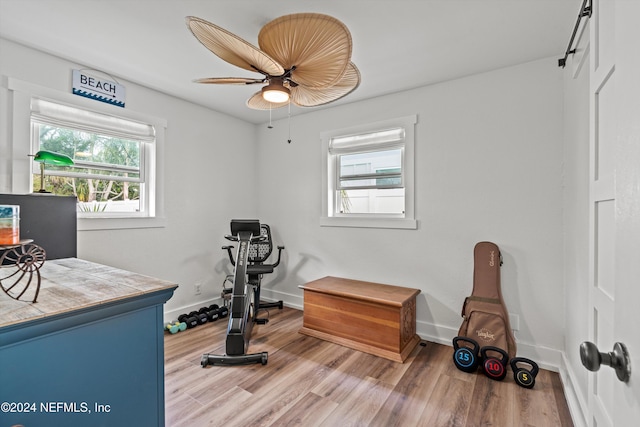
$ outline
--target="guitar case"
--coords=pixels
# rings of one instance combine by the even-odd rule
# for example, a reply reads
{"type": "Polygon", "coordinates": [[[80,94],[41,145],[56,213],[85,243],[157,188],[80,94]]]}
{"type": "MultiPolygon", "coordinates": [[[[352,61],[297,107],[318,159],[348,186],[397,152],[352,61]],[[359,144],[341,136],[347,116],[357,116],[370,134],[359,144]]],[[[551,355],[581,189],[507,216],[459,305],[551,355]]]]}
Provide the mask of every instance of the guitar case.
{"type": "Polygon", "coordinates": [[[481,347],[488,346],[493,346],[503,349],[512,359],[516,354],[516,342],[510,325],[508,312],[501,292],[500,269],[502,258],[498,246],[491,242],[478,242],[474,248],[474,263],[473,286],[472,294],[465,299],[462,309],[463,322],[457,335],[474,339],[481,347]]]}

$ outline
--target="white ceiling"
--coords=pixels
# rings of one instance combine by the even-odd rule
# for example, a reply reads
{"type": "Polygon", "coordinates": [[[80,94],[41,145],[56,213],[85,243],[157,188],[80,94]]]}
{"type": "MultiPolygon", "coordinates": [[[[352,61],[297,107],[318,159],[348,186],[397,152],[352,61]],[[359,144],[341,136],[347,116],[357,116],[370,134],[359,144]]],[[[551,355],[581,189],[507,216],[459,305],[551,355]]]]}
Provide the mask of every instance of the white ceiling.
{"type": "MultiPolygon", "coordinates": [[[[261,77],[224,62],[201,45],[185,26],[185,16],[194,15],[218,25],[256,45],[259,28],[274,18],[291,13],[315,12],[328,14],[344,22],[351,32],[353,43],[352,60],[361,72],[362,82],[359,88],[347,97],[321,108],[357,101],[546,57],[563,57],[583,0],[239,0],[0,0],[0,36],[69,59],[85,67],[103,71],[119,79],[132,81],[253,123],[268,122],[268,112],[248,109],[244,102],[260,88],[256,86],[199,85],[191,81],[197,77],[261,77]]],[[[291,115],[307,112],[314,109],[291,106],[291,115]]],[[[287,108],[273,111],[273,119],[287,116],[287,108]]]]}

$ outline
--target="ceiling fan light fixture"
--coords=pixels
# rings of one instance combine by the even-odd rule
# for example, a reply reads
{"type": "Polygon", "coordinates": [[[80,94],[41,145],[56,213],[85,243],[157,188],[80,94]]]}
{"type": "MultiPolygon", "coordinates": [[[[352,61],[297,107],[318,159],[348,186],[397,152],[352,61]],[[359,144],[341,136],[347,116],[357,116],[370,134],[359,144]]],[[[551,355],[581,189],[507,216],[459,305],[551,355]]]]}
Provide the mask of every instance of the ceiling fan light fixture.
{"type": "Polygon", "coordinates": [[[192,16],[186,18],[188,28],[200,43],[224,61],[241,68],[262,74],[261,78],[217,77],[198,79],[197,83],[246,85],[253,84],[268,85],[255,92],[245,104],[250,108],[258,110],[270,110],[292,104],[301,107],[311,107],[323,105],[337,100],[349,94],[360,85],[360,74],[356,66],[350,61],[353,45],[350,32],[342,22],[330,16],[317,13],[298,13],[279,17],[264,25],[258,35],[259,48],[228,31],[202,19],[192,16]]]}
{"type": "Polygon", "coordinates": [[[288,101],[290,96],[290,92],[288,88],[284,87],[281,80],[272,79],[268,85],[262,88],[262,95],[264,100],[273,103],[283,103],[288,101]]]}

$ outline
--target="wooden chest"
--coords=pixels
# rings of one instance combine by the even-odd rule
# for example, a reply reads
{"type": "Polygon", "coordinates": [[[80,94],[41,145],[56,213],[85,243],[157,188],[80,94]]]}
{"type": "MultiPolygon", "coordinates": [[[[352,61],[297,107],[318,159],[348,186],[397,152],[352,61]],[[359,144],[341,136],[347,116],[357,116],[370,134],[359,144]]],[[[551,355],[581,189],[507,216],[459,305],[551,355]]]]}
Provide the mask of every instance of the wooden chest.
{"type": "Polygon", "coordinates": [[[301,287],[304,291],[304,301],[303,324],[300,333],[319,338],[398,362],[403,362],[419,342],[420,338],[416,333],[416,296],[420,293],[420,289],[415,289],[361,281],[328,276],[308,283],[301,287]]]}

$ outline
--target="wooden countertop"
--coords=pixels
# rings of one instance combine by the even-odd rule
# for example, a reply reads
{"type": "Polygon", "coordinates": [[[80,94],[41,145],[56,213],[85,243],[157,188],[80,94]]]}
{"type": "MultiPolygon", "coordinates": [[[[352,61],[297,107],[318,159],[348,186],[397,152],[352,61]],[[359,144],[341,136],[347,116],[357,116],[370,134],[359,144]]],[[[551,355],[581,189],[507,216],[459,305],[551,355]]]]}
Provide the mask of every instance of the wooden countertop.
{"type": "Polygon", "coordinates": [[[409,288],[384,284],[328,276],[299,286],[301,289],[326,294],[359,299],[359,300],[385,304],[401,306],[408,300],[420,293],[420,289],[409,288]]]}
{"type": "MultiPolygon", "coordinates": [[[[0,291],[0,328],[8,326],[88,308],[168,289],[174,289],[178,286],[171,282],[75,258],[64,258],[66,259],[47,260],[40,270],[42,280],[39,297],[36,303],[14,300],[4,293],[0,291]]],[[[0,267],[0,279],[5,276],[0,267]]]]}

